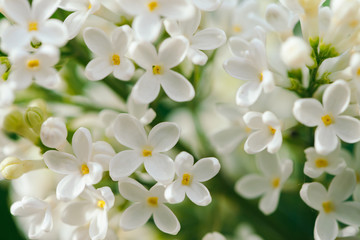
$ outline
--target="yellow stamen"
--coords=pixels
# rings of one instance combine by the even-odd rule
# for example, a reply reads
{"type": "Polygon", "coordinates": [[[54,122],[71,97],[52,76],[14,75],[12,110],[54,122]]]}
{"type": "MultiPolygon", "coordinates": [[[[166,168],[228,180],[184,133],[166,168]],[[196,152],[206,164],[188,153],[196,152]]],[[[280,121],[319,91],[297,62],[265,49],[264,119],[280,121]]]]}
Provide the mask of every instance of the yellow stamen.
{"type": "Polygon", "coordinates": [[[88,9],[91,9],[92,8],[92,4],[90,3],[89,2],[88,9]]]}
{"type": "Polygon", "coordinates": [[[276,129],[272,128],[274,127],[268,126],[269,129],[272,135],[274,135],[276,133],[276,129]]]}
{"type": "Polygon", "coordinates": [[[182,179],[182,183],[181,181],[182,185],[187,185],[187,186],[191,184],[191,179],[192,181],[191,176],[191,175],[187,173],[184,173],[182,179]]]}
{"type": "Polygon", "coordinates": [[[233,27],[233,31],[236,33],[240,33],[242,30],[241,26],[239,25],[234,25],[233,27]]]}
{"type": "Polygon", "coordinates": [[[350,22],[349,25],[351,28],[354,28],[358,26],[359,22],[356,20],[354,20],[350,22]]]}
{"type": "Polygon", "coordinates": [[[38,59],[30,59],[32,60],[28,60],[27,63],[27,67],[30,69],[35,69],[39,67],[40,65],[40,63],[38,59]]]}
{"type": "Polygon", "coordinates": [[[142,154],[144,157],[148,157],[152,156],[152,150],[147,149],[143,149],[142,154]]]}
{"type": "Polygon", "coordinates": [[[326,126],[327,126],[333,123],[332,118],[328,115],[323,115],[325,116],[321,117],[322,120],[325,125],[326,126]]]}
{"type": "Polygon", "coordinates": [[[323,202],[322,205],[323,208],[325,213],[329,213],[333,211],[334,211],[334,206],[332,202],[330,201],[325,201],[327,202],[323,202]]]}
{"type": "Polygon", "coordinates": [[[150,206],[155,207],[158,205],[158,197],[148,197],[147,200],[147,202],[150,206]]]}
{"type": "Polygon", "coordinates": [[[259,79],[261,83],[263,80],[263,73],[261,73],[259,79]]]}
{"type": "Polygon", "coordinates": [[[320,159],[316,159],[315,164],[317,168],[323,168],[328,166],[328,161],[326,159],[318,158],[320,159]]]}
{"type": "Polygon", "coordinates": [[[112,57],[112,61],[113,65],[120,65],[120,56],[116,54],[113,54],[112,57]]]}
{"type": "Polygon", "coordinates": [[[106,204],[105,201],[101,200],[100,199],[97,203],[97,206],[100,208],[104,208],[106,204]]]}
{"type": "Polygon", "coordinates": [[[279,187],[280,183],[280,178],[276,177],[277,178],[273,178],[272,183],[272,187],[275,188],[279,187]]]}
{"type": "Polygon", "coordinates": [[[86,164],[82,164],[81,167],[81,173],[84,175],[89,174],[89,169],[87,165],[86,164]]]}
{"type": "Polygon", "coordinates": [[[29,22],[28,27],[28,31],[37,31],[38,29],[38,23],[36,22],[29,22]]]}
{"type": "Polygon", "coordinates": [[[153,67],[152,65],[153,74],[156,75],[162,74],[163,72],[162,66],[158,65],[154,65],[153,67]]]}
{"type": "Polygon", "coordinates": [[[157,1],[153,1],[149,3],[148,2],[148,7],[150,11],[151,12],[155,10],[158,6],[158,2],[157,1]]]}
{"type": "Polygon", "coordinates": [[[360,68],[358,68],[356,73],[358,77],[359,75],[360,77],[360,68]]]}

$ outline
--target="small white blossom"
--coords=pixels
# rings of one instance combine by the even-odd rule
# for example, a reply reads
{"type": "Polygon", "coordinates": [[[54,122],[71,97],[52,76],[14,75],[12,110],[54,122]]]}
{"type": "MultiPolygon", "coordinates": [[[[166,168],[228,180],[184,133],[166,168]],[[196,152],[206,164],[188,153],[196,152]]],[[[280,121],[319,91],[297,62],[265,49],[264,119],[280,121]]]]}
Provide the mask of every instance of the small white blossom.
{"type": "Polygon", "coordinates": [[[59,118],[55,117],[51,117],[44,121],[41,127],[40,136],[42,143],[46,146],[52,148],[62,148],[67,142],[66,138],[67,136],[67,129],[65,124],[63,120],[59,118]]]}
{"type": "Polygon", "coordinates": [[[202,239],[203,240],[226,240],[226,239],[221,233],[215,232],[211,232],[213,233],[209,233],[205,235],[202,239]]]}
{"type": "Polygon", "coordinates": [[[169,234],[176,235],[180,229],[180,224],[174,213],[163,203],[166,203],[164,196],[165,187],[161,185],[155,185],[149,190],[145,189],[141,184],[131,179],[125,181],[119,182],[119,191],[124,198],[136,203],[133,204],[122,213],[119,226],[125,230],[132,230],[145,224],[152,215],[153,217],[155,225],[162,231],[169,234]]]}
{"type": "Polygon", "coordinates": [[[310,58],[311,53],[311,49],[302,38],[298,37],[290,37],[282,44],[281,49],[281,57],[283,61],[289,68],[296,69],[300,69],[304,67],[306,65],[310,66],[313,65],[313,61],[311,57],[310,58]]]}
{"type": "Polygon", "coordinates": [[[291,174],[293,170],[293,162],[290,160],[285,160],[280,162],[276,155],[269,154],[265,152],[261,152],[257,157],[256,162],[258,167],[263,175],[255,174],[250,174],[245,176],[238,181],[235,186],[235,190],[242,196],[249,199],[256,198],[262,195],[259,205],[260,210],[265,214],[269,214],[273,213],[276,209],[278,204],[279,199],[281,190],[284,184],[291,174]]]}
{"type": "Polygon", "coordinates": [[[174,182],[167,186],[165,193],[165,198],[171,203],[179,203],[183,201],[185,197],[185,193],[191,201],[200,206],[205,206],[211,203],[211,196],[209,192],[205,186],[201,183],[210,179],[214,177],[220,170],[220,166],[219,161],[215,158],[205,158],[198,160],[194,165],[194,160],[193,156],[186,152],[182,152],[178,154],[175,160],[175,170],[177,178],[174,182]]]}

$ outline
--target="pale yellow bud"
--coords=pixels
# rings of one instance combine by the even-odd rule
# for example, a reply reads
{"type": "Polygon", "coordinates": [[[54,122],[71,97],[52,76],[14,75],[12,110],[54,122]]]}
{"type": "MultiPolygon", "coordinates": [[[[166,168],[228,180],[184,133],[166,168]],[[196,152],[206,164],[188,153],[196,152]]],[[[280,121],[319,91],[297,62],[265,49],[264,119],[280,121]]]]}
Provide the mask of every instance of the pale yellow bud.
{"type": "Polygon", "coordinates": [[[44,121],[44,115],[42,110],[38,107],[29,107],[26,111],[25,116],[25,120],[28,125],[33,129],[35,133],[40,134],[40,132],[41,126],[44,121]]]}
{"type": "Polygon", "coordinates": [[[10,180],[12,179],[16,179],[22,176],[23,174],[33,170],[34,170],[46,167],[43,161],[27,160],[21,160],[15,157],[6,157],[0,164],[0,170],[3,177],[10,180]]]}

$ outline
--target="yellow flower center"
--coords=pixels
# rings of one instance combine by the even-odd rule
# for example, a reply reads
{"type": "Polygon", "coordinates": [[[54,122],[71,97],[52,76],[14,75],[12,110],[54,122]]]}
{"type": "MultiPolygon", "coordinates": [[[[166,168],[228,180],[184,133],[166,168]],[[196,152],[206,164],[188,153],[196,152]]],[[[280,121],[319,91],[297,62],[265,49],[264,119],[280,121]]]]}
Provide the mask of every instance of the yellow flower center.
{"type": "Polygon", "coordinates": [[[182,183],[181,181],[182,185],[187,185],[187,186],[191,184],[191,175],[187,173],[184,173],[182,179],[182,183]]]}
{"type": "Polygon", "coordinates": [[[356,20],[354,20],[350,22],[349,25],[351,28],[354,28],[358,26],[359,22],[356,20]]]}
{"type": "Polygon", "coordinates": [[[113,54],[112,57],[112,61],[113,65],[120,65],[120,56],[116,54],[113,54]]]}
{"type": "Polygon", "coordinates": [[[101,200],[100,199],[97,203],[97,206],[100,208],[104,208],[106,204],[105,201],[101,200]]]}
{"type": "Polygon", "coordinates": [[[148,3],[148,8],[150,12],[154,11],[158,6],[158,2],[156,1],[150,1],[152,2],[148,3]]]}
{"type": "Polygon", "coordinates": [[[37,31],[38,29],[38,23],[36,22],[29,22],[28,27],[28,31],[37,31]]]}
{"type": "Polygon", "coordinates": [[[276,177],[274,179],[273,177],[271,184],[272,182],[272,187],[275,188],[279,187],[280,183],[280,178],[276,177]]]}
{"type": "Polygon", "coordinates": [[[360,77],[360,68],[358,68],[356,73],[358,77],[359,75],[360,77]]]}
{"type": "Polygon", "coordinates": [[[263,73],[261,73],[259,79],[261,83],[263,80],[263,73]]]}
{"type": "Polygon", "coordinates": [[[270,132],[273,136],[276,132],[276,129],[272,128],[274,127],[268,126],[270,132]]]}
{"type": "Polygon", "coordinates": [[[158,204],[158,197],[148,197],[147,199],[147,203],[152,207],[156,207],[158,204]]]}
{"type": "Polygon", "coordinates": [[[90,3],[89,2],[88,9],[91,9],[92,8],[92,4],[90,3]]]}
{"type": "Polygon", "coordinates": [[[86,164],[82,164],[81,167],[81,171],[82,175],[90,174],[89,173],[89,169],[87,165],[86,164]]]}
{"type": "Polygon", "coordinates": [[[317,168],[323,168],[328,166],[328,161],[326,159],[318,158],[320,159],[316,159],[315,164],[317,168]]]}
{"type": "Polygon", "coordinates": [[[32,59],[27,61],[27,66],[28,68],[33,70],[39,67],[40,65],[40,63],[38,59],[32,59]]]}
{"type": "Polygon", "coordinates": [[[332,119],[329,115],[325,115],[322,117],[321,118],[325,126],[327,126],[333,123],[332,119]]]}
{"type": "Polygon", "coordinates": [[[146,148],[143,148],[142,153],[143,157],[151,157],[152,155],[152,149],[148,147],[144,147],[146,148]]]}
{"type": "Polygon", "coordinates": [[[240,33],[242,30],[241,26],[239,25],[234,25],[233,27],[233,31],[236,33],[240,33]]]}
{"type": "Polygon", "coordinates": [[[158,65],[154,65],[153,67],[152,65],[153,74],[155,75],[159,75],[163,73],[163,69],[162,66],[158,65]]]}
{"type": "Polygon", "coordinates": [[[325,201],[327,202],[323,202],[322,205],[323,208],[325,213],[329,213],[333,211],[334,211],[334,206],[332,202],[330,201],[325,201]]]}

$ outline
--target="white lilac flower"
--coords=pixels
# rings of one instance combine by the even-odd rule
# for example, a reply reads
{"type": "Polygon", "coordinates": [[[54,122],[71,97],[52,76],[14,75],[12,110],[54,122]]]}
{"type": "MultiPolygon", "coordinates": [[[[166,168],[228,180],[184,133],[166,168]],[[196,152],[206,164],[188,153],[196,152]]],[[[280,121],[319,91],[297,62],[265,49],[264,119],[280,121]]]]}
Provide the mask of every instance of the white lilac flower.
{"type": "MultiPolygon", "coordinates": [[[[248,107],[253,104],[254,104],[261,94],[263,92],[267,93],[272,91],[275,85],[273,73],[268,69],[267,58],[265,46],[263,42],[257,39],[253,39],[249,45],[249,52],[247,57],[238,57],[232,58],[224,62],[224,68],[227,73],[234,77],[238,79],[247,81],[238,90],[236,96],[236,102],[239,106],[244,107],[248,107]]],[[[243,50],[232,49],[233,52],[238,52],[243,50]]]]}
{"type": "Polygon", "coordinates": [[[281,190],[284,184],[291,174],[293,170],[293,162],[290,160],[279,161],[276,155],[269,154],[264,151],[257,155],[256,161],[258,168],[262,173],[262,175],[258,174],[250,174],[245,176],[238,181],[235,186],[235,190],[242,196],[249,199],[256,198],[262,195],[259,205],[259,209],[265,214],[269,214],[273,213],[276,209],[278,204],[279,199],[281,190]]]}
{"type": "Polygon", "coordinates": [[[71,39],[75,37],[79,32],[89,15],[93,14],[100,9],[101,5],[100,1],[98,0],[62,0],[59,7],[67,11],[74,11],[64,20],[64,24],[67,28],[68,32],[68,39],[71,39]]]}
{"type": "Polygon", "coordinates": [[[310,56],[311,56],[311,48],[302,38],[293,36],[287,39],[282,45],[280,54],[283,61],[289,68],[296,69],[300,69],[306,66],[312,66],[314,62],[310,56]]]}
{"type": "Polygon", "coordinates": [[[206,64],[208,59],[207,55],[199,50],[213,50],[223,45],[226,41],[226,35],[224,31],[218,28],[207,28],[197,31],[200,24],[201,18],[201,11],[196,11],[193,17],[183,21],[168,20],[163,21],[167,32],[173,37],[181,35],[188,39],[189,43],[189,47],[187,53],[187,57],[195,64],[202,65],[206,64]]]}
{"type": "Polygon", "coordinates": [[[316,219],[315,224],[314,233],[315,239],[322,240],[333,240],[338,236],[339,227],[336,221],[339,221],[347,225],[360,226],[360,202],[345,201],[350,197],[354,190],[356,182],[356,179],[354,171],[350,169],[345,169],[342,173],[335,176],[331,182],[327,191],[322,184],[315,182],[302,184],[303,185],[300,191],[300,196],[305,203],[319,212],[319,214],[316,219]]]}
{"type": "Polygon", "coordinates": [[[135,16],[132,26],[138,39],[152,42],[156,40],[156,39],[160,33],[162,25],[161,17],[177,20],[183,20],[189,18],[193,13],[193,7],[185,0],[118,0],[121,7],[129,14],[135,16]]]}
{"type": "MultiPolygon", "coordinates": [[[[90,234],[90,225],[86,225],[84,226],[78,227],[72,232],[71,236],[71,240],[92,240],[90,234]]],[[[115,232],[112,229],[108,228],[105,238],[102,240],[118,240],[119,238],[115,232]]]]}
{"type": "Polygon", "coordinates": [[[185,193],[191,201],[200,206],[204,206],[209,205],[212,199],[210,194],[208,190],[201,182],[207,181],[215,176],[220,170],[220,166],[219,161],[215,158],[203,158],[199,160],[194,164],[194,160],[193,156],[186,152],[182,152],[176,156],[175,161],[175,170],[177,177],[175,181],[166,187],[165,193],[165,197],[170,204],[179,203],[183,201],[185,197],[185,193]]]}
{"type": "Polygon", "coordinates": [[[334,175],[341,173],[346,167],[346,163],[344,159],[341,154],[339,145],[334,151],[326,155],[323,155],[316,152],[315,148],[312,147],[305,149],[305,153],[307,161],[305,163],[304,169],[304,173],[308,176],[312,178],[316,178],[320,176],[324,172],[334,175]]]}
{"type": "Polygon", "coordinates": [[[19,201],[13,203],[10,209],[12,215],[17,216],[24,217],[28,217],[31,219],[29,228],[28,235],[30,239],[38,239],[46,233],[51,231],[53,227],[53,222],[52,209],[56,206],[54,197],[51,196],[44,200],[39,199],[34,197],[29,197],[25,196],[19,201]]]}
{"type": "Polygon", "coordinates": [[[230,120],[231,124],[230,126],[215,133],[210,137],[211,142],[219,153],[229,153],[236,149],[235,148],[239,146],[243,139],[248,136],[251,131],[251,129],[247,127],[243,120],[243,115],[249,110],[246,108],[240,108],[237,106],[230,106],[223,104],[224,105],[219,105],[217,109],[219,113],[220,113],[228,119],[230,120]]]}
{"type": "Polygon", "coordinates": [[[226,240],[226,239],[221,233],[215,232],[211,232],[213,233],[208,233],[201,239],[204,240],[226,240]]]}
{"type": "Polygon", "coordinates": [[[9,18],[17,24],[15,24],[7,28],[2,35],[1,46],[2,50],[9,52],[15,49],[30,46],[30,42],[34,40],[39,41],[43,44],[48,44],[60,47],[66,43],[67,39],[67,32],[61,21],[56,19],[48,19],[56,10],[59,4],[60,0],[49,1],[47,0],[33,0],[31,8],[28,0],[3,0],[3,9],[9,18]]]}
{"type": "Polygon", "coordinates": [[[145,224],[152,215],[153,217],[155,225],[162,231],[169,234],[176,235],[180,229],[180,224],[174,213],[163,203],[166,203],[164,196],[165,187],[161,185],[155,185],[149,191],[139,183],[131,179],[119,182],[119,192],[124,198],[136,203],[133,204],[122,213],[120,221],[120,227],[125,230],[133,230],[145,224]]]}
{"type": "Polygon", "coordinates": [[[84,41],[91,51],[95,54],[95,58],[88,63],[85,69],[85,74],[88,79],[94,81],[103,79],[111,73],[118,79],[128,81],[134,75],[135,68],[133,64],[125,55],[132,39],[132,32],[129,26],[125,25],[114,30],[111,34],[110,38],[101,30],[97,28],[87,28],[84,32],[84,41]]]}
{"type": "Polygon", "coordinates": [[[63,200],[70,200],[75,198],[81,194],[85,188],[85,186],[89,186],[97,183],[101,180],[103,171],[102,165],[100,163],[93,161],[92,156],[93,147],[92,138],[89,130],[80,127],[75,133],[72,139],[72,146],[74,155],[67,153],[53,150],[47,151],[44,155],[44,160],[49,169],[57,173],[66,175],[59,183],[56,190],[57,198],[63,200]]]}
{"type": "Polygon", "coordinates": [[[30,86],[33,79],[37,84],[42,86],[46,88],[53,88],[57,86],[60,82],[60,77],[54,66],[59,60],[59,50],[53,46],[47,45],[42,45],[35,53],[30,53],[22,49],[17,49],[12,52],[9,57],[12,66],[8,81],[13,83],[16,89],[24,89],[30,86]]]}
{"type": "Polygon", "coordinates": [[[48,147],[53,148],[61,149],[67,142],[66,138],[67,136],[67,129],[65,123],[62,119],[55,117],[51,117],[46,120],[45,120],[41,126],[40,137],[41,140],[44,145],[48,147]]]}
{"type": "Polygon", "coordinates": [[[194,98],[195,92],[191,83],[181,74],[170,69],[181,63],[185,59],[189,44],[188,40],[183,37],[179,36],[174,38],[168,38],[162,42],[159,48],[159,52],[157,53],[154,45],[148,42],[141,42],[135,43],[131,46],[129,51],[131,56],[137,64],[147,71],[139,78],[132,91],[135,101],[142,103],[150,103],[157,97],[160,91],[160,85],[167,95],[173,100],[179,102],[189,101],[194,98]]]}
{"type": "Polygon", "coordinates": [[[348,107],[350,100],[350,89],[347,83],[342,80],[338,80],[327,87],[323,95],[323,106],[317,99],[300,99],[295,102],[293,110],[293,113],[296,119],[303,124],[310,127],[318,126],[315,131],[315,148],[318,153],[323,154],[327,154],[335,150],[339,143],[339,138],[345,142],[352,143],[358,142],[360,139],[360,121],[352,117],[344,115],[341,115],[348,107]]]}
{"type": "Polygon", "coordinates": [[[104,187],[97,189],[92,188],[87,188],[80,197],[81,199],[72,202],[67,205],[63,212],[62,219],[66,224],[77,226],[81,226],[88,225],[89,235],[91,240],[101,240],[105,238],[107,234],[108,228],[108,211],[113,207],[115,200],[114,194],[109,187],[104,187]]]}
{"type": "Polygon", "coordinates": [[[266,111],[265,113],[253,112],[249,112],[244,115],[244,121],[247,126],[251,129],[256,130],[250,133],[245,143],[244,149],[247,153],[252,154],[257,153],[262,151],[266,148],[269,153],[276,153],[280,148],[282,144],[282,137],[281,128],[282,128],[280,120],[270,111],[266,111]]]}
{"type": "Polygon", "coordinates": [[[110,175],[113,180],[120,180],[118,179],[131,175],[143,162],[147,172],[158,182],[169,183],[173,179],[175,172],[173,159],[162,153],[168,151],[178,142],[180,135],[180,128],[174,123],[166,122],[160,123],[154,127],[153,127],[148,136],[147,135],[143,126],[136,118],[127,114],[119,114],[114,124],[114,135],[118,142],[127,147],[131,148],[131,150],[125,150],[115,155],[113,159],[110,162],[110,175]]]}
{"type": "Polygon", "coordinates": [[[223,2],[225,0],[192,0],[192,1],[197,8],[203,11],[213,11],[219,8],[223,2]]]}

